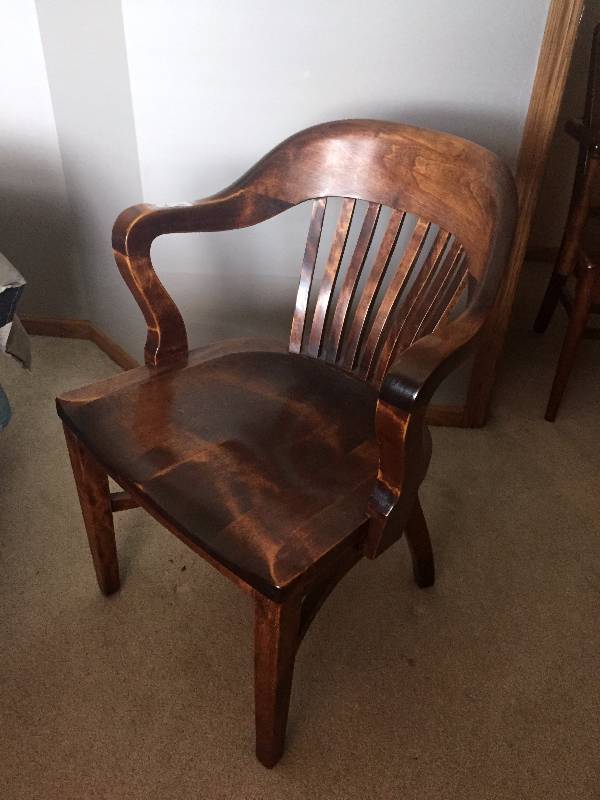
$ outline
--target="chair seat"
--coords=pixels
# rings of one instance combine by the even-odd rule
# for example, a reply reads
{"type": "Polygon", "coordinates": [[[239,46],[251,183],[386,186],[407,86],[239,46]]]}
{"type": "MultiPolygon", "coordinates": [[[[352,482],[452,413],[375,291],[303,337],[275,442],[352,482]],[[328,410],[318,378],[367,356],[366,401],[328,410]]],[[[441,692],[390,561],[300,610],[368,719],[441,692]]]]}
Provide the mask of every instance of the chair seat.
{"type": "Polygon", "coordinates": [[[194,351],[184,366],[154,369],[143,367],[57,399],[59,415],[122,487],[191,543],[259,590],[277,598],[290,589],[296,580],[362,528],[366,520],[367,501],[377,473],[377,449],[374,437],[375,392],[370,386],[321,361],[285,352],[236,349],[235,343],[209,358],[211,350],[194,351]]]}

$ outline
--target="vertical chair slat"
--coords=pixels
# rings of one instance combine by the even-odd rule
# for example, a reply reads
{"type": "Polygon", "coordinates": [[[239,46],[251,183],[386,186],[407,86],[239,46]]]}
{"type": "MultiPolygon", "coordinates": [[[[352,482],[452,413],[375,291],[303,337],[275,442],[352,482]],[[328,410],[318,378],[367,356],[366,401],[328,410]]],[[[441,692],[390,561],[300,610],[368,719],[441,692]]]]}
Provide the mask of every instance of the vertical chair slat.
{"type": "Polygon", "coordinates": [[[308,354],[315,357],[320,355],[325,330],[325,326],[336,281],[344,253],[351,225],[356,203],[356,199],[344,198],[332,245],[319,291],[313,317],[307,350],[308,354]]]}
{"type": "Polygon", "coordinates": [[[363,337],[365,324],[371,311],[401,231],[407,212],[393,210],[366,284],[361,294],[360,300],[355,312],[347,339],[342,349],[341,365],[348,369],[352,369],[355,364],[360,344],[363,337]]]}
{"type": "MultiPolygon", "coordinates": [[[[432,330],[435,324],[429,327],[438,310],[441,316],[444,306],[444,299],[461,280],[463,276],[462,270],[458,269],[459,264],[463,259],[463,268],[467,269],[464,260],[464,249],[459,243],[455,241],[425,295],[423,304],[419,307],[419,313],[414,316],[413,325],[407,328],[402,337],[402,349],[409,346],[419,338],[432,330]]],[[[446,303],[450,300],[448,296],[446,303]]]]}
{"type": "Polygon", "coordinates": [[[337,302],[334,315],[325,350],[324,355],[328,360],[335,361],[339,354],[344,333],[348,323],[348,312],[356,292],[377,224],[382,206],[374,203],[369,203],[360,232],[337,302]]]}
{"type": "Polygon", "coordinates": [[[376,316],[362,351],[360,361],[360,373],[367,376],[371,373],[376,362],[377,352],[392,313],[406,284],[415,268],[431,226],[430,221],[419,218],[393,278],[387,289],[378,309],[376,316]]]}
{"type": "Polygon", "coordinates": [[[373,379],[376,384],[380,384],[398,349],[397,345],[400,335],[411,316],[413,309],[419,298],[426,290],[428,283],[439,267],[446,249],[451,238],[451,234],[441,228],[432,243],[426,258],[413,283],[402,302],[402,306],[398,313],[392,321],[389,331],[381,347],[373,375],[373,379]]]}
{"type": "Polygon", "coordinates": [[[289,352],[299,353],[301,350],[307,310],[310,293],[320,241],[326,205],[326,198],[318,198],[313,203],[310,224],[302,266],[291,330],[289,352]]]}
{"type": "Polygon", "coordinates": [[[433,328],[434,332],[438,330],[444,323],[448,321],[452,312],[458,303],[466,288],[468,292],[470,284],[471,275],[465,262],[461,267],[462,277],[448,304],[433,328]],[[462,266],[464,266],[464,270],[463,272],[462,266]]]}
{"type": "Polygon", "coordinates": [[[456,266],[463,253],[462,245],[455,240],[446,251],[442,261],[437,270],[420,293],[409,312],[397,339],[392,357],[406,349],[415,338],[420,325],[427,314],[445,279],[456,266]]]}
{"type": "Polygon", "coordinates": [[[462,262],[441,293],[424,322],[421,332],[422,336],[435,331],[447,321],[452,311],[456,306],[466,287],[469,274],[465,257],[462,262]]]}

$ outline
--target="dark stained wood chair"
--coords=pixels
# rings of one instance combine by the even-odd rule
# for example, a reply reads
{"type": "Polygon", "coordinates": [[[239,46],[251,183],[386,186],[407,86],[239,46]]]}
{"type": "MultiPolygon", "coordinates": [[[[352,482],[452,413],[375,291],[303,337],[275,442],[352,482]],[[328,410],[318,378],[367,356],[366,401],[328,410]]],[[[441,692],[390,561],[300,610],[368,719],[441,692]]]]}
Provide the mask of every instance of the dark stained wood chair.
{"type": "Polygon", "coordinates": [[[320,606],[344,574],[363,557],[375,558],[405,533],[419,587],[433,584],[434,558],[418,494],[430,460],[431,442],[424,416],[434,389],[471,349],[494,301],[512,238],[516,204],[512,177],[502,162],[488,150],[453,136],[392,123],[352,120],[320,125],[298,133],[279,145],[229,188],[205,200],[181,207],[134,206],[118,217],[113,236],[116,263],[147,320],[146,365],[58,398],[57,407],[62,419],[98,581],[105,595],[120,588],[112,513],[138,505],[250,595],[255,603],[255,710],[257,758],[268,768],[282,756],[296,651],[320,606]],[[153,270],[149,248],[156,237],[165,233],[235,229],[259,223],[309,199],[312,211],[289,342],[233,341],[189,351],[183,319],[153,270]],[[326,208],[339,205],[339,215],[319,281],[318,257],[326,208]],[[108,475],[124,490],[110,494],[108,475]]]}
{"type": "Polygon", "coordinates": [[[581,338],[600,338],[600,330],[588,326],[590,315],[600,313],[600,210],[598,206],[600,151],[600,24],[594,31],[584,115],[582,120],[568,120],[565,130],[579,142],[579,153],[570,207],[556,263],[533,328],[541,334],[545,331],[559,302],[565,307],[569,320],[544,418],[554,422],[573,366],[581,338]],[[569,283],[574,283],[574,294],[570,289],[569,283]]]}

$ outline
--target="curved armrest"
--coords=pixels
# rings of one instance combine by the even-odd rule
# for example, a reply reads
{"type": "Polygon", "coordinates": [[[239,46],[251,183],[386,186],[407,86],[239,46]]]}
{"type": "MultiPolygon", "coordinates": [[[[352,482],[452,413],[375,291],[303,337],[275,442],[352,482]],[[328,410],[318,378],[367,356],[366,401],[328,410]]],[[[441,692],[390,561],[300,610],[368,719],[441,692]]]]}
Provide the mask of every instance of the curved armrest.
{"type": "Polygon", "coordinates": [[[587,148],[595,151],[600,149],[600,129],[596,128],[591,128],[585,125],[582,120],[575,119],[571,119],[566,122],[565,128],[566,132],[572,136],[581,144],[587,148]]]}
{"type": "Polygon", "coordinates": [[[120,272],[144,315],[148,329],[145,351],[145,363],[154,366],[186,357],[188,348],[185,326],[178,308],[154,271],[150,256],[151,243],[160,235],[171,233],[220,231],[253,225],[288,208],[289,203],[253,193],[243,187],[234,187],[198,202],[164,207],[142,204],[133,206],[120,213],[113,227],[113,247],[115,259],[120,272]]]}
{"type": "Polygon", "coordinates": [[[431,454],[431,439],[425,421],[425,414],[430,399],[442,380],[465,358],[476,343],[486,317],[485,312],[473,309],[468,311],[436,333],[425,336],[405,351],[390,369],[381,387],[375,415],[375,428],[379,451],[379,465],[377,479],[368,503],[370,523],[365,546],[365,556],[375,558],[400,537],[415,504],[418,490],[426,474],[431,454]]]}
{"type": "Polygon", "coordinates": [[[414,413],[418,410],[424,410],[441,381],[464,359],[476,342],[477,335],[485,321],[485,313],[470,310],[446,326],[438,333],[432,333],[419,340],[405,351],[401,355],[388,371],[380,390],[380,400],[390,404],[406,413],[414,413]]]}

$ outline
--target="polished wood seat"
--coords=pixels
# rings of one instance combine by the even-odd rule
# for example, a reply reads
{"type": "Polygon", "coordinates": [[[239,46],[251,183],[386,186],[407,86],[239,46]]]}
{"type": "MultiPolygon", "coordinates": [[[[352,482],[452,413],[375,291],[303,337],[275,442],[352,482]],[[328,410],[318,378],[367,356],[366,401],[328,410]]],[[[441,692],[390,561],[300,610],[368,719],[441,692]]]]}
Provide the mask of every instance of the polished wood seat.
{"type": "Polygon", "coordinates": [[[236,342],[215,348],[193,351],[186,367],[166,369],[152,376],[145,367],[129,372],[124,386],[109,381],[90,394],[85,389],[65,395],[58,401],[60,415],[101,462],[111,464],[111,474],[139,500],[158,509],[185,536],[249,584],[272,597],[279,597],[366,521],[367,500],[377,475],[378,460],[374,426],[377,392],[367,384],[313,358],[268,351],[269,343],[236,342]]]}
{"type": "Polygon", "coordinates": [[[113,242],[116,263],[147,321],[146,366],[57,399],[98,582],[105,595],[117,591],[120,585],[113,513],[139,505],[252,597],[255,604],[255,714],[257,758],[271,768],[283,753],[296,651],[321,605],[345,573],[364,557],[376,558],[405,534],[418,586],[434,584],[433,552],[418,493],[431,457],[431,439],[426,424],[427,406],[440,383],[473,349],[494,305],[513,235],[516,211],[515,185],[506,166],[493,153],[458,137],[398,124],[364,120],[348,120],[315,126],[292,136],[268,154],[234,184],[218,194],[193,204],[162,208],[144,204],[125,210],[114,225],[113,242]],[[307,201],[311,216],[288,344],[232,342],[189,352],[185,325],[177,307],[157,277],[149,254],[153,240],[165,233],[229,230],[257,224],[307,201]],[[107,476],[112,476],[124,491],[110,494],[107,476]]]}

